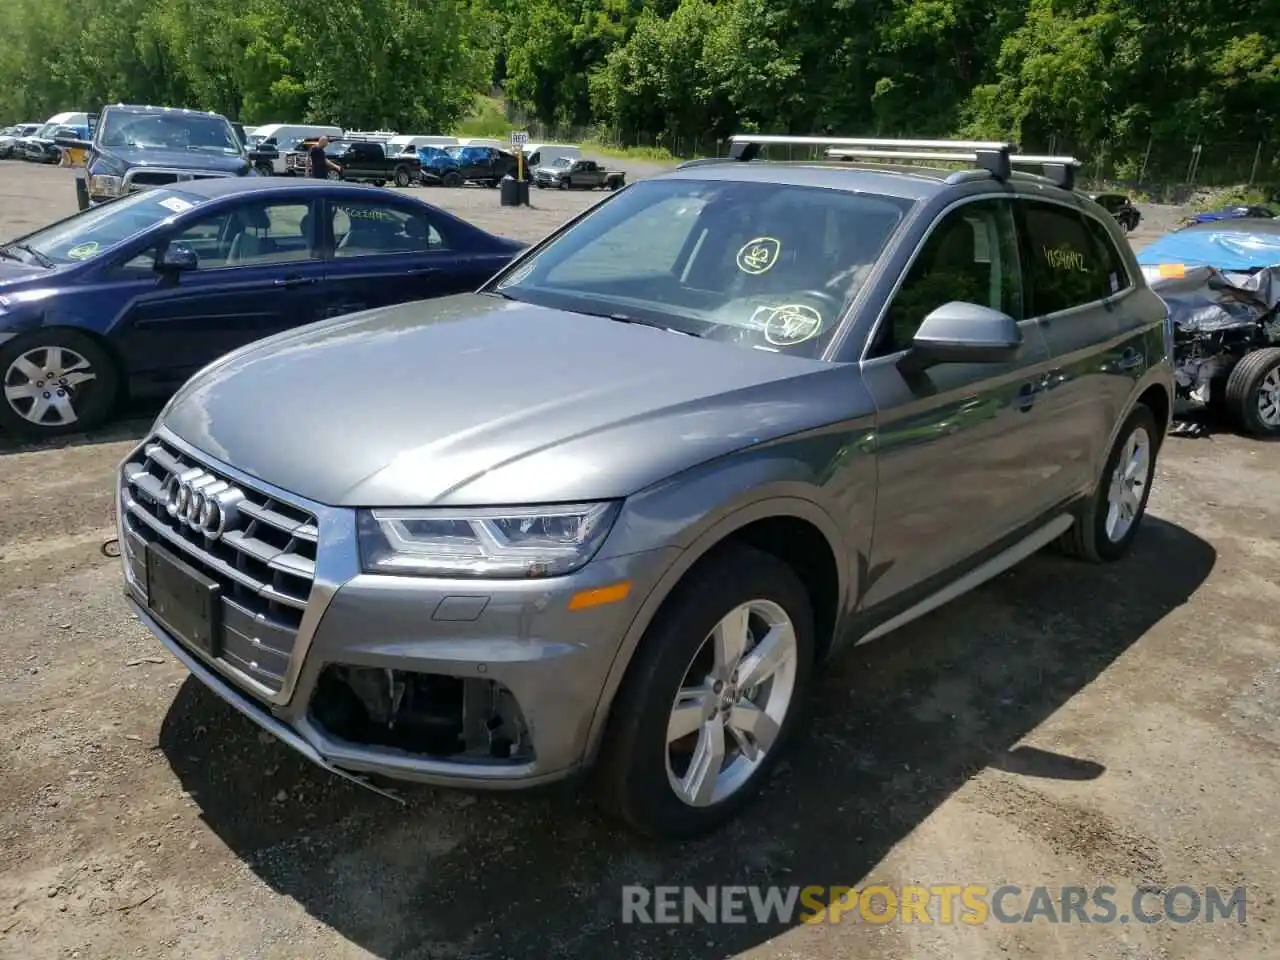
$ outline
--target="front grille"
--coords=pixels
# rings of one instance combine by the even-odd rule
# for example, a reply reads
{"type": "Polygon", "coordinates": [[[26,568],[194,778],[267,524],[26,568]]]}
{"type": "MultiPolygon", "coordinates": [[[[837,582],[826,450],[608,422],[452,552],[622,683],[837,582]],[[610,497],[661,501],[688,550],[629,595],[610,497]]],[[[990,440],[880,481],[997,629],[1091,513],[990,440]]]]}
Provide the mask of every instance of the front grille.
{"type": "Polygon", "coordinates": [[[178,174],[174,173],[150,172],[139,172],[131,175],[130,180],[131,184],[137,187],[145,187],[167,185],[177,182],[179,178],[178,174]]]}
{"type": "Polygon", "coordinates": [[[126,535],[121,545],[135,582],[146,589],[145,557],[129,540],[165,546],[220,585],[223,609],[219,659],[272,694],[281,691],[300,624],[314,583],[318,530],[317,518],[309,511],[245,486],[157,438],[149,441],[123,466],[122,517],[126,535]],[[168,496],[180,475],[196,469],[238,490],[245,498],[237,503],[237,514],[218,537],[209,536],[170,514],[167,506],[168,496]]]}

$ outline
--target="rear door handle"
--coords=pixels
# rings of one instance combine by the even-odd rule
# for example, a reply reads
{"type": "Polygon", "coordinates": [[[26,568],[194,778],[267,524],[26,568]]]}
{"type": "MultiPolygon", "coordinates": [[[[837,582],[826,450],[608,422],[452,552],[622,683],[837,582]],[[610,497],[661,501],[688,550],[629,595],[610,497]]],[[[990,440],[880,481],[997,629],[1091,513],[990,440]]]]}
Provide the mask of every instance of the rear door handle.
{"type": "Polygon", "coordinates": [[[292,288],[305,285],[311,285],[318,282],[316,278],[293,276],[275,280],[272,285],[279,287],[292,288]]]}
{"type": "Polygon", "coordinates": [[[433,274],[439,272],[440,268],[432,266],[412,269],[406,272],[410,275],[415,276],[423,276],[433,274]]]}

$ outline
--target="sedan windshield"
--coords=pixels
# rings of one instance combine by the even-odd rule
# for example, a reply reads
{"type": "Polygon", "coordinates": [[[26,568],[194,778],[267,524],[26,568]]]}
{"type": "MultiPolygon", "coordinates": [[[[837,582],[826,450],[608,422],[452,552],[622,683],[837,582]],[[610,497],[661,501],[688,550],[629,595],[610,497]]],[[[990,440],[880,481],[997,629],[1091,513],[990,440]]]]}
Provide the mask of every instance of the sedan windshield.
{"type": "Polygon", "coordinates": [[[211,152],[231,156],[241,153],[241,144],[229,122],[219,117],[173,112],[144,113],[111,111],[105,118],[100,142],[106,147],[152,148],[211,152]]]}
{"type": "Polygon", "coordinates": [[[28,255],[34,261],[57,265],[90,260],[128,239],[164,220],[204,202],[204,198],[197,195],[166,189],[153,189],[136,193],[97,207],[93,207],[70,218],[22,238],[13,245],[18,256],[28,255]]]}
{"type": "Polygon", "coordinates": [[[496,278],[484,291],[520,301],[622,321],[661,326],[682,333],[806,357],[819,357],[835,331],[846,303],[861,287],[910,206],[900,198],[821,188],[770,183],[672,179],[636,183],[551,240],[543,250],[496,278]]]}

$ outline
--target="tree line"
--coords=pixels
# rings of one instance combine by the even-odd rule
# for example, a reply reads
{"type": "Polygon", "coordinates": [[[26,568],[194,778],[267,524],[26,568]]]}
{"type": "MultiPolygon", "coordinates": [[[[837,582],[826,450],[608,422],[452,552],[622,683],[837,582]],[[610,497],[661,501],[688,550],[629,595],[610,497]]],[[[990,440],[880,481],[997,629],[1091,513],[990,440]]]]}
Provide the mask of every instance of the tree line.
{"type": "Polygon", "coordinates": [[[873,135],[1008,137],[1042,149],[1052,141],[1085,153],[1102,147],[1132,159],[1153,139],[1267,141],[1280,113],[1280,6],[1221,0],[349,0],[329,5],[303,0],[6,0],[0,7],[0,118],[13,122],[120,100],[194,106],[217,110],[247,123],[300,119],[414,131],[449,130],[467,113],[478,94],[500,87],[509,103],[548,125],[600,126],[661,142],[721,136],[743,129],[873,135]]]}

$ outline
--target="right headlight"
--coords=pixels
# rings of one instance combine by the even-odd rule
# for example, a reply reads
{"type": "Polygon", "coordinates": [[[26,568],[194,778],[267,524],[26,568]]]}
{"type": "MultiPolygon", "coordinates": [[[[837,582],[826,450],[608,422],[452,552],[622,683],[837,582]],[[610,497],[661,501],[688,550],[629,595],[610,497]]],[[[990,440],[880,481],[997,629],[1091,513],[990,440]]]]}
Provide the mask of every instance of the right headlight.
{"type": "Polygon", "coordinates": [[[357,527],[362,568],[365,573],[453,578],[539,578],[568,574],[584,566],[599,550],[618,516],[620,501],[587,504],[473,509],[376,509],[359,511],[357,527]]]}
{"type": "Polygon", "coordinates": [[[88,188],[90,194],[94,196],[100,196],[115,197],[121,194],[123,187],[123,178],[119,176],[103,174],[96,174],[89,177],[88,188]]]}

